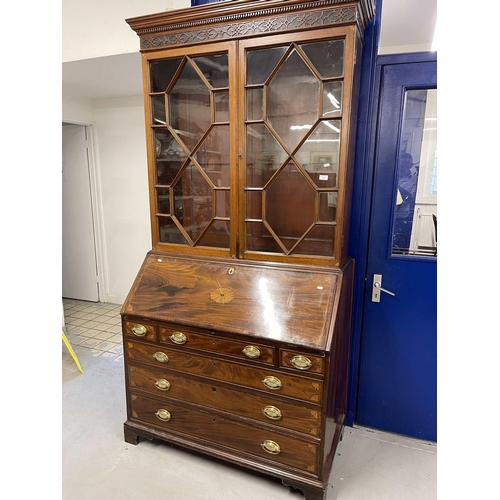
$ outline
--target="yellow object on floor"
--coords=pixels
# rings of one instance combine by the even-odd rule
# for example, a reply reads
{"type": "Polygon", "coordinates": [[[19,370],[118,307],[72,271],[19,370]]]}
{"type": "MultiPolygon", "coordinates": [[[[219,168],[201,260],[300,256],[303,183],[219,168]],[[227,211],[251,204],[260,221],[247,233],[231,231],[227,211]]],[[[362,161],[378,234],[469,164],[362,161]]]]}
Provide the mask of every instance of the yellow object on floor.
{"type": "Polygon", "coordinates": [[[80,372],[83,373],[83,371],[80,364],[78,359],[75,353],[65,335],[64,331],[62,331],[62,339],[76,364],[80,372]]]}

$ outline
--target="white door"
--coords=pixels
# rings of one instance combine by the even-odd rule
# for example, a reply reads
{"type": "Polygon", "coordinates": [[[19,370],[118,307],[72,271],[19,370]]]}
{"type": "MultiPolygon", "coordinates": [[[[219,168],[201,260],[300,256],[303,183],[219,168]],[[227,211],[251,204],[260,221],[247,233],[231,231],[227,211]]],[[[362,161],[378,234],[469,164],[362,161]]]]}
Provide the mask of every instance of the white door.
{"type": "Polygon", "coordinates": [[[62,128],[62,297],[98,302],[99,298],[97,276],[97,268],[89,166],[86,133],[86,126],[63,123],[62,128]]]}

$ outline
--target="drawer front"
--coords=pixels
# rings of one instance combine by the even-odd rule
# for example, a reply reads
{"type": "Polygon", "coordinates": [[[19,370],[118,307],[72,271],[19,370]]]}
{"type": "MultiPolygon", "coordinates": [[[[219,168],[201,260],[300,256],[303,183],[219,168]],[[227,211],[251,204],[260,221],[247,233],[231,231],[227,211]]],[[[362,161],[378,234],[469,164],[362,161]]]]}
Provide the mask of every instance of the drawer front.
{"type": "Polygon", "coordinates": [[[145,344],[126,340],[125,345],[125,356],[128,361],[135,361],[147,363],[156,366],[163,366],[167,368],[209,378],[265,391],[271,394],[290,397],[299,399],[321,405],[323,384],[320,380],[314,380],[263,368],[256,368],[214,358],[196,355],[186,351],[159,346],[145,344]]]}
{"type": "Polygon", "coordinates": [[[189,348],[198,349],[236,357],[245,360],[249,359],[270,364],[274,364],[274,348],[263,346],[258,344],[246,343],[225,338],[210,334],[202,330],[174,325],[168,325],[164,326],[160,326],[160,341],[167,344],[174,345],[172,344],[182,345],[189,348]]]}
{"type": "Polygon", "coordinates": [[[155,324],[139,320],[136,322],[128,320],[124,322],[124,330],[125,336],[140,339],[155,341],[157,340],[156,331],[156,326],[155,324]]]}
{"type": "Polygon", "coordinates": [[[313,473],[317,472],[318,445],[249,425],[238,422],[212,414],[208,409],[206,412],[180,404],[158,400],[133,393],[130,398],[132,417],[139,420],[156,426],[167,432],[180,433],[209,441],[235,450],[236,453],[245,452],[261,458],[271,460],[278,464],[284,464],[313,473]]]}
{"type": "Polygon", "coordinates": [[[310,373],[323,374],[324,370],[324,357],[292,351],[284,350],[280,350],[280,366],[293,369],[305,373],[310,373]]]}
{"type": "Polygon", "coordinates": [[[148,392],[157,397],[171,397],[228,412],[233,414],[304,433],[314,437],[319,437],[321,426],[321,411],[317,408],[309,408],[266,396],[243,392],[217,385],[217,382],[200,381],[160,368],[151,368],[129,365],[128,370],[128,384],[130,389],[140,389],[148,392]]]}

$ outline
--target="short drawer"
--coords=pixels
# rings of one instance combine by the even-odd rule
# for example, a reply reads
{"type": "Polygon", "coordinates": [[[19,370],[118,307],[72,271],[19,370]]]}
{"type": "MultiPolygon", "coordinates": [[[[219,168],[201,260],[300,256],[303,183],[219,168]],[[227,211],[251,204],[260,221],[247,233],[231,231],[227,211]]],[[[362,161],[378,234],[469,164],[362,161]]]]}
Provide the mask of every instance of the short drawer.
{"type": "Polygon", "coordinates": [[[128,320],[124,322],[124,330],[125,336],[130,337],[143,339],[145,340],[156,341],[157,333],[157,328],[155,324],[140,320],[136,321],[130,321],[128,320]]]}
{"type": "Polygon", "coordinates": [[[301,372],[307,373],[324,374],[324,358],[325,357],[286,350],[280,350],[280,366],[282,367],[291,368],[301,372]]]}
{"type": "Polygon", "coordinates": [[[175,325],[160,325],[160,342],[172,345],[181,345],[190,348],[202,350],[230,356],[242,359],[248,359],[258,361],[269,364],[274,364],[274,355],[275,351],[274,347],[264,346],[250,342],[247,343],[230,339],[213,334],[203,330],[175,325]]]}
{"type": "Polygon", "coordinates": [[[158,368],[128,365],[128,388],[150,392],[154,397],[174,398],[220,410],[242,417],[250,418],[258,421],[307,434],[311,436],[319,437],[321,426],[321,412],[317,407],[309,408],[303,404],[295,404],[257,393],[245,392],[222,386],[213,381],[199,380],[164,369],[158,368]]]}
{"type": "Polygon", "coordinates": [[[234,450],[235,455],[241,452],[252,454],[257,457],[311,472],[316,474],[319,448],[317,440],[305,441],[223,417],[210,412],[176,402],[160,400],[133,393],[130,398],[131,410],[131,417],[158,427],[167,432],[200,438],[212,443],[234,450]]]}
{"type": "Polygon", "coordinates": [[[263,367],[250,366],[213,357],[200,355],[184,350],[126,340],[124,354],[127,361],[135,361],[149,364],[155,366],[162,366],[169,369],[217,380],[228,383],[261,390],[275,395],[291,397],[321,405],[323,386],[323,382],[319,380],[298,376],[297,374],[285,373],[263,367]]]}

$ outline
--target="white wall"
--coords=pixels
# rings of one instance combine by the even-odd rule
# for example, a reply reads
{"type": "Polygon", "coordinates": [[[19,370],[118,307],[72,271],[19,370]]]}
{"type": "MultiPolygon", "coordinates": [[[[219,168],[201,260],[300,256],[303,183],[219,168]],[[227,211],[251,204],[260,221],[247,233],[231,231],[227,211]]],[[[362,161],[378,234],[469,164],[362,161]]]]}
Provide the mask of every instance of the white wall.
{"type": "Polygon", "coordinates": [[[141,96],[136,97],[98,100],[94,101],[95,131],[97,146],[103,229],[107,292],[105,302],[122,303],[129,291],[146,254],[151,248],[151,235],[150,231],[146,143],[143,102],[141,96]]]}
{"type": "Polygon", "coordinates": [[[167,10],[191,7],[190,0],[84,0],[62,0],[62,62],[79,60],[124,53],[137,52],[139,48],[139,39],[136,34],[124,20],[128,18],[157,13],[167,10]]]}

